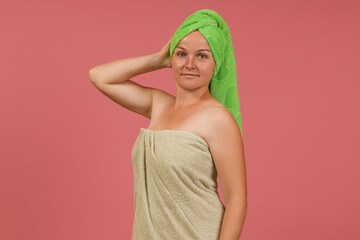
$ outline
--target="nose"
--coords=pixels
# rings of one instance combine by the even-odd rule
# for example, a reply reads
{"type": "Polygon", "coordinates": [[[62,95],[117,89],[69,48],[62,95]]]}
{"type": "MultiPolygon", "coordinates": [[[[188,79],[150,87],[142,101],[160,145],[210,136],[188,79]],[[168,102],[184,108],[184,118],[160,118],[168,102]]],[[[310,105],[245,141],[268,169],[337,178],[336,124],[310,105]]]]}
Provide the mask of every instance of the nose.
{"type": "Polygon", "coordinates": [[[192,69],[195,68],[194,58],[193,56],[189,56],[186,61],[185,67],[188,69],[192,69]]]}

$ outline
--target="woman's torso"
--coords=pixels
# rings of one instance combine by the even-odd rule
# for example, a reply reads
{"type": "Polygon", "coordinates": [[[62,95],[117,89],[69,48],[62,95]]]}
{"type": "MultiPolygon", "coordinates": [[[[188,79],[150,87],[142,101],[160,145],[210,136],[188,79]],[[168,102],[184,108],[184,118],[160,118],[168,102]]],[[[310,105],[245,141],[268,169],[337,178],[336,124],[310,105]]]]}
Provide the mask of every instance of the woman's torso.
{"type": "Polygon", "coordinates": [[[132,152],[132,160],[134,172],[134,184],[135,214],[132,239],[137,240],[147,239],[151,240],[166,239],[183,240],[187,239],[212,240],[218,239],[225,208],[219,197],[217,190],[217,173],[206,137],[211,135],[211,125],[208,120],[209,115],[214,112],[211,108],[218,107],[215,102],[207,101],[195,106],[176,111],[172,108],[175,98],[171,96],[163,95],[156,98],[152,111],[151,122],[148,129],[142,128],[135,142],[132,152]]]}

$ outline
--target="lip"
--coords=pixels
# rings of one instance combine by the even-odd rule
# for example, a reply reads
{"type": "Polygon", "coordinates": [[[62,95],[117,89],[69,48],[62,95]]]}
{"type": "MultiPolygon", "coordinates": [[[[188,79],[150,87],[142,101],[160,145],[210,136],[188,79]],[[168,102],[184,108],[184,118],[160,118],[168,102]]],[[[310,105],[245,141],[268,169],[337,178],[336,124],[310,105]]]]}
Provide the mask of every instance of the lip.
{"type": "Polygon", "coordinates": [[[182,75],[191,77],[195,77],[199,75],[189,74],[182,74],[182,75]]]}

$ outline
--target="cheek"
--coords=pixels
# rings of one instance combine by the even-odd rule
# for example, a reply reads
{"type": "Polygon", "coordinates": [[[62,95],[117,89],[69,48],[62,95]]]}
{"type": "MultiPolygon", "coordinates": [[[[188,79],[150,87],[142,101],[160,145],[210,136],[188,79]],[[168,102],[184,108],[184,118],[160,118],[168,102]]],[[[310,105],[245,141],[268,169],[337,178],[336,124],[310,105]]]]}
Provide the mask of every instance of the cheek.
{"type": "Polygon", "coordinates": [[[213,64],[209,64],[204,68],[206,68],[206,72],[208,76],[209,75],[212,76],[214,69],[215,66],[213,64]]]}
{"type": "Polygon", "coordinates": [[[174,71],[178,71],[180,68],[181,64],[178,62],[180,61],[172,60],[172,67],[174,71]]]}
{"type": "Polygon", "coordinates": [[[172,65],[171,69],[172,67],[172,72],[175,77],[179,75],[180,71],[180,69],[179,65],[176,61],[172,61],[172,65]]]}

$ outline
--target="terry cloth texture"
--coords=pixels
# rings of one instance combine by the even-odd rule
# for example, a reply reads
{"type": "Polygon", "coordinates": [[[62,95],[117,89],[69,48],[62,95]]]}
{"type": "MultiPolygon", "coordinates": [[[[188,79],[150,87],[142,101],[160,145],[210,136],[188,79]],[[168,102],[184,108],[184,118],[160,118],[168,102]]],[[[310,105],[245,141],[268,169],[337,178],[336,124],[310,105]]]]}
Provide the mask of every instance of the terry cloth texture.
{"type": "Polygon", "coordinates": [[[218,195],[217,172],[207,143],[202,137],[191,131],[173,130],[161,130],[157,131],[141,128],[131,153],[134,175],[134,201],[135,215],[132,233],[132,240],[218,240],[220,234],[225,208],[218,195]]]}
{"type": "Polygon", "coordinates": [[[172,59],[173,53],[179,42],[190,33],[197,29],[205,37],[210,47],[215,60],[215,66],[212,78],[209,85],[209,92],[231,112],[238,124],[242,135],[243,135],[240,110],[239,98],[237,88],[237,79],[235,58],[229,29],[227,24],[221,16],[215,11],[208,9],[202,9],[190,15],[173,34],[170,45],[170,59],[172,59]]]}

